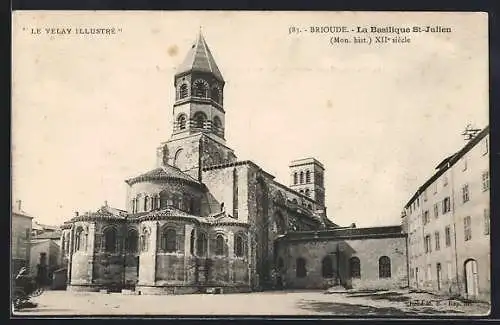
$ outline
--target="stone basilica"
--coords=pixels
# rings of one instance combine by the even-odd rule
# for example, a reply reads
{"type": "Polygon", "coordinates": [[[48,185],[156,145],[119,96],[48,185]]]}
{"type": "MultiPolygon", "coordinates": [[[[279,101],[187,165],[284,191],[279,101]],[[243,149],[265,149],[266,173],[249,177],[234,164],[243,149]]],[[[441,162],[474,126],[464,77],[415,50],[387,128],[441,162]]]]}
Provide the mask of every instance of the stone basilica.
{"type": "Polygon", "coordinates": [[[238,160],[233,150],[226,146],[225,134],[224,79],[201,32],[174,76],[175,100],[173,107],[173,135],[156,149],[157,167],[127,180],[127,212],[105,205],[95,212],[76,215],[63,224],[61,241],[63,260],[67,267],[67,290],[93,291],[106,288],[110,290],[131,289],[146,294],[193,293],[216,289],[226,292],[244,292],[269,288],[321,288],[334,285],[351,286],[404,286],[406,279],[406,240],[400,226],[368,228],[340,227],[326,217],[323,164],[313,158],[294,160],[290,165],[290,186],[281,184],[251,160],[238,160]]]}

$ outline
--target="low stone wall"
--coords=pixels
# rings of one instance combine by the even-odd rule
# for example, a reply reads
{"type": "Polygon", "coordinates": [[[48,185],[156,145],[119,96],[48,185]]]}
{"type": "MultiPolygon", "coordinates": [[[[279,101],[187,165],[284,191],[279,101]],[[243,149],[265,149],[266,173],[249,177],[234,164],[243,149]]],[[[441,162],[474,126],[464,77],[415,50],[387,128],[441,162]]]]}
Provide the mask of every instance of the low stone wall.
{"type": "Polygon", "coordinates": [[[102,289],[106,289],[102,286],[98,285],[68,285],[66,288],[67,291],[74,292],[98,292],[102,289]]]}
{"type": "Polygon", "coordinates": [[[141,285],[136,287],[135,292],[139,293],[143,295],[166,295],[189,294],[193,294],[198,293],[202,294],[207,293],[212,289],[220,289],[222,294],[231,293],[238,293],[251,292],[250,287],[246,285],[244,286],[149,286],[141,285]]]}

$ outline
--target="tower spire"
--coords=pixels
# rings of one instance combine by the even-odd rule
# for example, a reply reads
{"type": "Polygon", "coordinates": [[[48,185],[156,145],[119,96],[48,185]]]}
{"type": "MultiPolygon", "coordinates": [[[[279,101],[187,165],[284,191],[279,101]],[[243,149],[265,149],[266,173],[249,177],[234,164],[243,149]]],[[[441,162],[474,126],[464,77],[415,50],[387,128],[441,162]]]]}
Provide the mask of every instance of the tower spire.
{"type": "Polygon", "coordinates": [[[198,36],[188,52],[182,64],[178,68],[176,74],[176,78],[179,76],[194,72],[210,73],[214,77],[223,84],[224,80],[222,75],[210,50],[203,35],[202,30],[202,26],[200,26],[198,36]]]}
{"type": "Polygon", "coordinates": [[[173,119],[174,123],[173,130],[174,135],[181,135],[199,133],[209,134],[224,144],[224,128],[225,112],[223,108],[223,92],[225,83],[221,73],[204,38],[202,31],[202,27],[200,24],[199,29],[199,33],[195,41],[189,50],[184,61],[180,66],[174,78],[174,85],[176,89],[176,96],[174,106],[174,114],[173,119]]]}

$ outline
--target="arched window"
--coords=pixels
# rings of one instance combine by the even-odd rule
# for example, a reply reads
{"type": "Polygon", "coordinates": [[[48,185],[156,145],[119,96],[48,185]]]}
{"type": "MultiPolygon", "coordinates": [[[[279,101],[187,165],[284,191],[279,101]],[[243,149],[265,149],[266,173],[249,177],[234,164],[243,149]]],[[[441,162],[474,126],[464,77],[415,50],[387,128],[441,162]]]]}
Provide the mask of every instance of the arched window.
{"type": "Polygon", "coordinates": [[[105,243],[104,244],[104,248],[106,252],[115,252],[116,250],[117,238],[116,229],[114,228],[108,228],[104,230],[104,239],[105,243]]]}
{"type": "Polygon", "coordinates": [[[195,199],[191,197],[189,202],[189,206],[190,212],[191,214],[195,214],[196,212],[196,204],[195,199]]]}
{"type": "Polygon", "coordinates": [[[293,198],[295,199],[292,199],[292,203],[294,204],[298,204],[298,203],[297,199],[293,198]]]}
{"type": "Polygon", "coordinates": [[[182,99],[188,97],[188,88],[187,84],[184,83],[180,86],[179,91],[179,98],[182,99]]]}
{"type": "Polygon", "coordinates": [[[195,251],[195,230],[193,229],[191,230],[190,241],[190,254],[193,255],[194,255],[195,251]]]}
{"type": "Polygon", "coordinates": [[[305,189],[305,195],[308,197],[310,197],[310,190],[309,189],[305,189]]]}
{"type": "Polygon", "coordinates": [[[332,278],[334,273],[333,266],[332,258],[329,256],[327,256],[323,258],[322,263],[322,274],[323,278],[332,278]]]}
{"type": "Polygon", "coordinates": [[[301,170],[300,175],[300,184],[303,184],[304,182],[304,174],[301,170]]]}
{"type": "Polygon", "coordinates": [[[183,211],[190,212],[190,202],[191,198],[188,195],[184,194],[182,198],[183,204],[182,202],[183,211]]]}
{"type": "Polygon", "coordinates": [[[302,189],[301,189],[298,191],[302,194],[304,194],[304,190],[302,189]]]}
{"type": "Polygon", "coordinates": [[[168,192],[166,191],[162,191],[159,196],[160,198],[160,208],[164,208],[167,207],[168,201],[168,192]]]}
{"type": "Polygon", "coordinates": [[[177,119],[178,124],[178,128],[181,130],[185,129],[186,127],[186,116],[185,114],[181,114],[177,119]]]}
{"type": "Polygon", "coordinates": [[[126,245],[126,251],[132,253],[133,253],[137,252],[138,248],[138,232],[134,229],[130,229],[127,234],[125,245],[126,245]]]}
{"type": "Polygon", "coordinates": [[[215,116],[213,120],[213,125],[216,132],[217,132],[221,131],[222,125],[222,123],[219,117],[215,116]]]}
{"type": "Polygon", "coordinates": [[[144,211],[148,211],[149,209],[149,197],[147,196],[145,196],[144,201],[144,211]]]}
{"type": "Polygon", "coordinates": [[[206,82],[203,80],[200,79],[195,81],[194,86],[193,92],[195,97],[204,98],[208,97],[207,94],[208,90],[208,86],[206,82]]]}
{"type": "Polygon", "coordinates": [[[149,231],[147,228],[144,228],[142,232],[141,239],[141,249],[143,252],[148,251],[149,247],[150,232],[149,231]]]}
{"type": "Polygon", "coordinates": [[[204,128],[204,124],[207,119],[205,113],[201,112],[196,112],[193,117],[195,123],[195,127],[198,128],[204,128]]]}
{"type": "Polygon", "coordinates": [[[217,129],[221,127],[222,125],[222,123],[219,117],[217,116],[215,116],[213,121],[214,125],[217,129]]]}
{"type": "Polygon", "coordinates": [[[313,205],[309,204],[308,203],[307,208],[312,210],[312,206],[313,205]]]}
{"type": "Polygon", "coordinates": [[[197,239],[197,255],[200,256],[204,256],[206,255],[207,245],[207,239],[205,233],[199,233],[197,239]]]}
{"type": "Polygon", "coordinates": [[[162,249],[166,252],[175,252],[177,249],[177,242],[176,233],[175,229],[170,228],[166,228],[162,233],[162,249]]]}
{"type": "Polygon", "coordinates": [[[224,237],[220,234],[219,233],[216,237],[215,244],[215,252],[214,252],[216,256],[224,256],[224,250],[225,242],[224,237]]]}
{"type": "Polygon", "coordinates": [[[217,87],[213,87],[211,91],[211,96],[212,100],[213,100],[218,103],[220,103],[220,92],[218,88],[217,87]]]}
{"type": "Polygon", "coordinates": [[[135,198],[134,197],[131,201],[131,207],[132,213],[136,213],[137,211],[137,199],[135,198]]]}
{"type": "Polygon", "coordinates": [[[306,277],[307,273],[306,266],[306,260],[303,258],[297,258],[296,261],[296,276],[297,278],[301,278],[306,277]]]}
{"type": "Polygon", "coordinates": [[[391,276],[391,265],[390,258],[386,256],[382,256],[379,260],[379,278],[390,278],[391,276]]]}
{"type": "Polygon", "coordinates": [[[293,183],[296,184],[298,184],[298,174],[299,173],[295,172],[293,178],[294,176],[293,181],[293,183]]]}
{"type": "Polygon", "coordinates": [[[310,183],[311,179],[310,172],[308,169],[306,172],[306,183],[310,183]]]}
{"type": "Polygon", "coordinates": [[[243,257],[244,255],[244,240],[242,236],[240,235],[235,235],[234,243],[235,255],[238,257],[243,257]]]}
{"type": "Polygon", "coordinates": [[[182,163],[183,149],[181,148],[177,150],[174,156],[174,160],[173,164],[175,167],[179,167],[182,163]]]}
{"type": "Polygon", "coordinates": [[[349,269],[350,277],[353,278],[360,278],[360,259],[357,257],[351,257],[349,260],[349,269]]]}
{"type": "Polygon", "coordinates": [[[182,194],[174,194],[172,195],[173,199],[173,206],[183,211],[184,209],[183,203],[184,205],[184,203],[182,194]]]}

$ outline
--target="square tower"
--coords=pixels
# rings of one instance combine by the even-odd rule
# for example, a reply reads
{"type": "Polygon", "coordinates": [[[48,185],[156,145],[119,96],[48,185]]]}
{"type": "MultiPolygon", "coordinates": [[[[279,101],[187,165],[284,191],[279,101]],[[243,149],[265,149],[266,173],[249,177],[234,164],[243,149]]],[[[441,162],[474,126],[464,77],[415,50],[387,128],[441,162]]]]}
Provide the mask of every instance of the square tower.
{"type": "Polygon", "coordinates": [[[290,188],[315,200],[319,208],[320,207],[324,207],[325,203],[324,174],[324,165],[314,158],[305,158],[303,159],[293,160],[290,165],[291,184],[290,188]]]}

